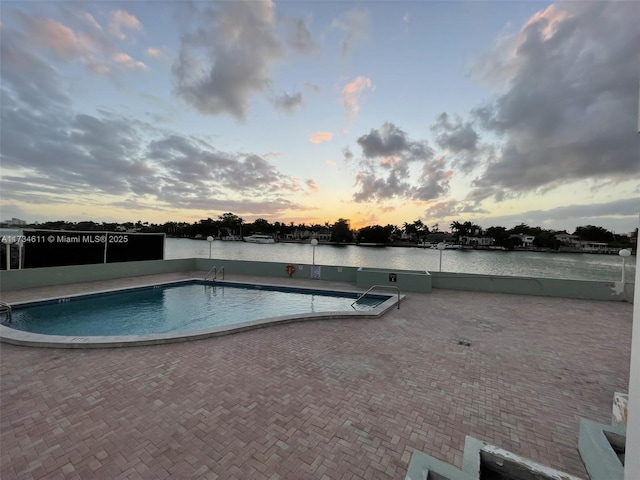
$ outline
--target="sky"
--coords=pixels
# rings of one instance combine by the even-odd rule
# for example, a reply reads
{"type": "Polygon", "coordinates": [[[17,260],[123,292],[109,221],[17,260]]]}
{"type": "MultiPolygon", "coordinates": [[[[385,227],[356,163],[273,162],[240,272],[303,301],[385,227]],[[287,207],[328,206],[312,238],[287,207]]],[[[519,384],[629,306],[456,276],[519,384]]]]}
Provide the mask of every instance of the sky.
{"type": "Polygon", "coordinates": [[[258,218],[287,223],[323,224],[349,218],[352,227],[421,222],[447,231],[452,221],[511,227],[521,223],[570,232],[580,225],[598,225],[622,234],[637,228],[640,209],[640,138],[638,134],[640,13],[637,2],[440,1],[254,1],[224,2],[152,1],[120,2],[0,2],[0,219],[15,217],[27,220],[191,222],[232,212],[250,223],[258,218]]]}

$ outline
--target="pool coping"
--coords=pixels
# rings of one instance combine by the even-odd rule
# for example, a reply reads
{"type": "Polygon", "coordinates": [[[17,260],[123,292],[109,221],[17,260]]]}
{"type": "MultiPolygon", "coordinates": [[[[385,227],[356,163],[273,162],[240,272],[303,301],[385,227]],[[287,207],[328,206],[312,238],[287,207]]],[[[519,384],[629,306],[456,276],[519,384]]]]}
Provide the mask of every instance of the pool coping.
{"type": "MultiPolygon", "coordinates": [[[[154,345],[192,341],[242,332],[255,329],[298,322],[345,318],[372,319],[379,318],[390,309],[396,306],[399,308],[397,296],[387,293],[375,293],[377,295],[390,297],[381,304],[369,311],[335,311],[306,314],[296,314],[273,317],[189,332],[182,332],[119,336],[69,336],[40,334],[14,329],[6,325],[0,324],[0,342],[17,345],[48,348],[115,348],[154,345]]],[[[26,305],[55,302],[61,299],[71,299],[79,297],[86,297],[165,286],[175,284],[194,282],[202,282],[202,278],[189,278],[176,281],[155,282],[126,288],[116,288],[49,298],[36,299],[12,303],[11,306],[17,308],[26,305]]],[[[270,283],[230,281],[216,282],[221,286],[279,287],[288,291],[362,294],[362,290],[313,287],[302,287],[270,283]]],[[[400,302],[406,295],[400,294],[400,302]]]]}

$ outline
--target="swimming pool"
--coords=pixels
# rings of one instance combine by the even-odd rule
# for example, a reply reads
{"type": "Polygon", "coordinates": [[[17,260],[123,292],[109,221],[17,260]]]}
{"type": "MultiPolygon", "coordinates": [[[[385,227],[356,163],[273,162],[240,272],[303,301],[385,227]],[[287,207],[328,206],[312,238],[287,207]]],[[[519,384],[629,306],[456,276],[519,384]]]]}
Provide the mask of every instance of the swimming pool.
{"type": "Polygon", "coordinates": [[[353,304],[359,293],[225,282],[207,282],[191,280],[151,286],[14,305],[11,324],[2,327],[2,340],[6,341],[7,333],[19,336],[38,336],[41,342],[50,343],[65,337],[70,344],[113,346],[125,346],[120,344],[160,343],[209,336],[273,324],[307,319],[346,316],[378,316],[394,304],[392,295],[370,294],[353,304]]]}

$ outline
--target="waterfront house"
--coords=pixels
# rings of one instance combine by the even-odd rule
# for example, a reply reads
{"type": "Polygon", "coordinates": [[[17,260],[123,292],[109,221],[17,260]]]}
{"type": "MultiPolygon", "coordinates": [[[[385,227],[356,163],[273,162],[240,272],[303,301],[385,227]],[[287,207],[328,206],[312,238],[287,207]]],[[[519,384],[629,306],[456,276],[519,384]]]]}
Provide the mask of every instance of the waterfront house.
{"type": "Polygon", "coordinates": [[[521,246],[526,248],[533,247],[534,239],[535,241],[535,237],[536,236],[523,234],[519,234],[512,234],[508,237],[511,238],[517,238],[521,241],[521,246]]]}

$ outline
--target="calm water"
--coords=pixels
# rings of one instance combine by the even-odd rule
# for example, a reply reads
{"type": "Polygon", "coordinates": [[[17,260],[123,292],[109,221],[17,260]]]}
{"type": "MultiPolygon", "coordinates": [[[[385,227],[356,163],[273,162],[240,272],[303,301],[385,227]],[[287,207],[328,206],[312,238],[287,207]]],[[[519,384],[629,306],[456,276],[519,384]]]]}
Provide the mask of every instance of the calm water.
{"type": "Polygon", "coordinates": [[[380,296],[364,298],[352,307],[356,295],[332,295],[317,293],[297,293],[286,291],[234,287],[199,283],[134,291],[74,300],[69,302],[16,309],[13,314],[11,328],[44,334],[75,336],[97,336],[134,335],[176,332],[195,331],[285,315],[343,311],[369,311],[387,299],[380,296]]]}
{"type": "MultiPolygon", "coordinates": [[[[525,252],[482,251],[470,250],[461,251],[447,250],[442,253],[442,271],[484,274],[591,280],[620,281],[622,269],[622,258],[615,255],[525,252]]],[[[323,265],[390,268],[394,269],[438,271],[440,252],[436,250],[405,247],[385,247],[337,246],[320,244],[315,249],[315,264],[323,265]]],[[[267,245],[217,241],[211,243],[211,258],[238,260],[267,261],[312,264],[313,248],[310,244],[279,243],[267,245]]],[[[202,257],[209,258],[209,242],[198,240],[167,238],[165,244],[165,259],[202,257]]],[[[626,259],[626,281],[634,282],[636,256],[626,259]]]]}
{"type": "MultiPolygon", "coordinates": [[[[442,253],[442,271],[452,272],[592,280],[621,281],[622,259],[615,255],[523,252],[483,251],[467,250],[463,251],[447,250],[442,253]]],[[[395,269],[439,271],[439,251],[430,249],[399,247],[382,247],[336,246],[319,244],[315,250],[315,261],[320,265],[391,268],[395,269]]],[[[211,257],[220,259],[266,261],[312,264],[313,248],[308,244],[297,244],[283,243],[267,245],[217,241],[211,243],[211,257]]],[[[204,240],[198,240],[167,238],[165,242],[165,259],[202,257],[209,258],[209,243],[204,240]]],[[[633,282],[635,277],[636,255],[627,258],[625,273],[627,282],[633,282]]],[[[20,230],[0,229],[2,235],[19,235],[20,230]]]]}

